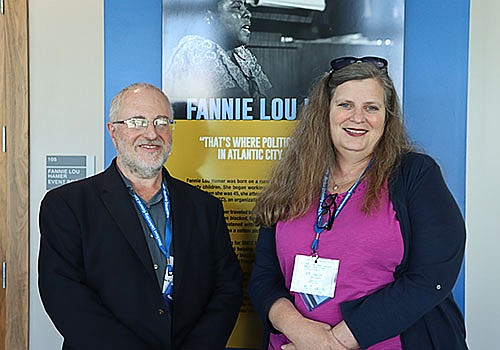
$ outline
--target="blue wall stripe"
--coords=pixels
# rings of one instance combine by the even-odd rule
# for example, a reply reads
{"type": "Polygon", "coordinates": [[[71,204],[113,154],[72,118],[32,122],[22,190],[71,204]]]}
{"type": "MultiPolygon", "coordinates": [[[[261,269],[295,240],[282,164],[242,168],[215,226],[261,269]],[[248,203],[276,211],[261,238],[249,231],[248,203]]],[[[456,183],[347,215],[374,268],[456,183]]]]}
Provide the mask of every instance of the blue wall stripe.
{"type": "MultiPolygon", "coordinates": [[[[418,1],[406,1],[404,61],[404,111],[406,124],[413,139],[438,161],[451,191],[455,197],[463,214],[465,214],[465,185],[468,69],[469,0],[422,0],[418,1]]],[[[454,295],[462,311],[464,311],[465,295],[464,268],[461,273],[454,289],[454,295]]]]}
{"type": "MultiPolygon", "coordinates": [[[[105,77],[105,115],[108,115],[107,110],[112,98],[124,87],[135,82],[148,82],[161,87],[161,51],[162,43],[161,38],[162,4],[161,0],[134,1],[130,0],[104,0],[104,37],[105,77]]],[[[104,159],[105,167],[109,164],[115,155],[115,150],[105,128],[105,146],[104,159]]]]}

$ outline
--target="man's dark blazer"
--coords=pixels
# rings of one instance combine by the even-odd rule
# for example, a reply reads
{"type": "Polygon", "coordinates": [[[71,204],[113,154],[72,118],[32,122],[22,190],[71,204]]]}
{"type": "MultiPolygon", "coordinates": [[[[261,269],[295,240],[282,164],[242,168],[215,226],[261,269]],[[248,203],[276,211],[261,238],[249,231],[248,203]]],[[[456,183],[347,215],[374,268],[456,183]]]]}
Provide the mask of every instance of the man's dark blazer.
{"type": "Polygon", "coordinates": [[[45,309],[64,338],[63,349],[107,350],[202,349],[223,349],[233,327],[242,301],[241,270],[231,245],[221,202],[214,197],[169,175],[167,171],[163,170],[170,196],[173,229],[174,277],[174,306],[171,325],[170,314],[166,311],[145,238],[134,204],[117,169],[116,161],[102,173],[87,179],[65,185],[48,192],[41,204],[39,221],[41,236],[39,259],[39,290],[45,309]]]}

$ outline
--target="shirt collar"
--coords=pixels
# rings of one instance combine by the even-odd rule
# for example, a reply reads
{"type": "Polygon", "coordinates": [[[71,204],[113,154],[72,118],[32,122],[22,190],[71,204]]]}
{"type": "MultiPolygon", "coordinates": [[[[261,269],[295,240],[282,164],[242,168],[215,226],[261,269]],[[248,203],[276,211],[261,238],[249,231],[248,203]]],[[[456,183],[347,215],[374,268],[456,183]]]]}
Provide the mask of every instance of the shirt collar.
{"type": "MultiPolygon", "coordinates": [[[[119,173],[130,195],[133,196],[135,192],[131,183],[125,176],[117,166],[118,172],[118,173],[119,173]]],[[[158,192],[154,195],[148,203],[145,203],[149,206],[156,204],[163,200],[163,195],[161,187],[158,192]]],[[[162,176],[162,181],[164,184],[163,174],[162,176]]]]}

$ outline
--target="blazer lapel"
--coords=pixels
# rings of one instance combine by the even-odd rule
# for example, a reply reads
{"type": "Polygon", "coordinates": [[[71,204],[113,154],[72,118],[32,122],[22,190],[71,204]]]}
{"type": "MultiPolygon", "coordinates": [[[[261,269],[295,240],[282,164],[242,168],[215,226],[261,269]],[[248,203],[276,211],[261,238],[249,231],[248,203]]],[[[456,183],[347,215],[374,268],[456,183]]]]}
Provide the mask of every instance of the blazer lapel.
{"type": "MultiPolygon", "coordinates": [[[[164,174],[167,180],[167,185],[169,192],[171,202],[172,222],[173,239],[174,249],[173,248],[174,261],[175,281],[182,281],[182,279],[186,264],[188,264],[187,257],[190,250],[193,231],[192,219],[196,214],[195,209],[191,202],[186,198],[186,194],[176,185],[176,180],[171,177],[165,169],[164,174]]],[[[174,283],[174,292],[180,288],[181,288],[178,283],[174,283]]]]}
{"type": "Polygon", "coordinates": [[[116,167],[114,160],[113,163],[105,172],[106,173],[105,182],[101,189],[101,198],[110,215],[117,224],[121,232],[130,245],[132,249],[137,255],[142,264],[156,283],[156,277],[153,269],[153,265],[141,225],[132,201],[123,181],[120,176],[116,167]]]}

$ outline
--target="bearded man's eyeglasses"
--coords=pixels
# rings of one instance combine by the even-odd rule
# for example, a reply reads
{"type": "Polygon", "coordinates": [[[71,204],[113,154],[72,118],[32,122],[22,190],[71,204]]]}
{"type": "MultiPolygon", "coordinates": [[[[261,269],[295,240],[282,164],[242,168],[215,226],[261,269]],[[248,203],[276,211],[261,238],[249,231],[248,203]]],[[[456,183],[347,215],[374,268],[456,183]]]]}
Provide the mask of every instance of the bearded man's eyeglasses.
{"type": "Polygon", "coordinates": [[[377,68],[382,69],[388,67],[388,61],[383,58],[374,56],[356,57],[348,56],[334,59],[330,62],[330,66],[332,71],[338,70],[355,63],[362,62],[374,64],[377,68]]]}
{"type": "Polygon", "coordinates": [[[136,129],[143,130],[148,129],[149,123],[153,123],[154,128],[157,130],[162,130],[173,129],[175,122],[176,121],[166,116],[158,116],[153,120],[151,121],[142,116],[136,116],[124,120],[114,121],[110,123],[115,124],[124,124],[130,129],[136,129]]]}

